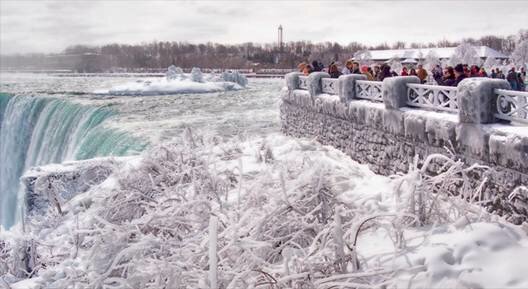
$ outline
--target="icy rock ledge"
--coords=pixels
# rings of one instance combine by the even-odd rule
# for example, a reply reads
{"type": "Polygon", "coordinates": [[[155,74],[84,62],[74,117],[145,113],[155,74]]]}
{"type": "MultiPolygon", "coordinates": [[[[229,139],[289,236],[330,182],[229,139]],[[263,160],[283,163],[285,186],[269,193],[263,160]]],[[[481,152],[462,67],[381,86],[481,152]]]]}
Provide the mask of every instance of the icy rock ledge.
{"type": "Polygon", "coordinates": [[[131,82],[115,86],[107,90],[98,90],[94,92],[95,94],[106,95],[129,95],[133,96],[156,95],[176,94],[197,93],[206,93],[228,91],[244,89],[248,82],[246,77],[237,71],[224,72],[220,75],[212,74],[203,74],[199,68],[193,68],[190,74],[185,74],[180,67],[170,66],[167,71],[165,78],[157,79],[139,80],[135,82],[131,82]]]}

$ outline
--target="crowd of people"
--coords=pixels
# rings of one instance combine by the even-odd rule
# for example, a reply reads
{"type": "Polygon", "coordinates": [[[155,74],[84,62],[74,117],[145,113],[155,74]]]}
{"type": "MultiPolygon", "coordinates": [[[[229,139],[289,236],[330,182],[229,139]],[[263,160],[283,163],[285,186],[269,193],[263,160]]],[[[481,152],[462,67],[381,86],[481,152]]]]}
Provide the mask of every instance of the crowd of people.
{"type": "Polygon", "coordinates": [[[311,63],[303,62],[298,65],[299,71],[308,76],[311,72],[325,71],[333,78],[338,78],[342,75],[353,74],[362,74],[366,76],[368,80],[375,81],[383,81],[386,77],[401,76],[415,76],[419,78],[422,83],[432,82],[431,79],[439,85],[448,86],[457,86],[463,79],[471,77],[487,77],[507,80],[513,90],[522,91],[526,91],[526,70],[524,66],[517,71],[515,67],[511,67],[506,74],[499,68],[494,68],[488,73],[484,67],[479,67],[475,65],[470,66],[465,64],[459,64],[453,67],[447,66],[443,68],[438,64],[429,72],[419,63],[416,68],[403,66],[399,74],[392,69],[390,65],[386,64],[369,66],[367,65],[360,65],[359,62],[352,60],[347,60],[343,68],[339,69],[338,63],[332,62],[327,68],[319,61],[315,60],[311,63]]]}

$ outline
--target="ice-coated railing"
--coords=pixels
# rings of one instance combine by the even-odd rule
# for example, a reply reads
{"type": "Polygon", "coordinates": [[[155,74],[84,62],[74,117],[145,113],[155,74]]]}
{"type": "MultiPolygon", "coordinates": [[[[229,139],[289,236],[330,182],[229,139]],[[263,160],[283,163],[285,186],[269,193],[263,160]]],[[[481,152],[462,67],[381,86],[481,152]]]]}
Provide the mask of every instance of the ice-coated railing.
{"type": "Polygon", "coordinates": [[[309,77],[295,72],[286,75],[288,91],[299,89],[307,91],[313,99],[317,94],[324,94],[339,95],[339,101],[348,103],[358,99],[364,99],[384,104],[387,109],[398,109],[406,107],[411,107],[433,111],[447,112],[457,114],[463,123],[494,123],[500,120],[507,120],[528,125],[528,92],[519,92],[506,89],[509,84],[504,80],[481,78],[472,78],[462,82],[456,87],[420,84],[418,77],[393,77],[386,79],[382,82],[378,81],[369,81],[363,76],[359,75],[343,76],[337,79],[330,78],[328,74],[323,72],[317,72],[309,77]],[[479,105],[483,103],[488,103],[492,101],[494,105],[479,105]]]}
{"type": "Polygon", "coordinates": [[[495,89],[494,91],[497,95],[497,112],[495,115],[495,117],[500,119],[520,122],[528,124],[528,92],[524,92],[501,89],[495,89]]]}
{"type": "Polygon", "coordinates": [[[338,79],[332,78],[323,78],[322,80],[321,78],[322,92],[325,93],[335,95],[339,94],[338,93],[338,79]]]}
{"type": "Polygon", "coordinates": [[[453,87],[421,84],[407,84],[407,105],[413,107],[417,107],[441,111],[456,112],[458,111],[457,93],[457,87],[453,87]]]}
{"type": "Polygon", "coordinates": [[[382,82],[378,81],[356,80],[355,85],[355,94],[357,98],[367,99],[379,102],[383,102],[382,95],[382,82]]]}
{"type": "Polygon", "coordinates": [[[300,90],[301,89],[307,90],[308,88],[308,76],[299,76],[299,82],[298,86],[300,90]]]}

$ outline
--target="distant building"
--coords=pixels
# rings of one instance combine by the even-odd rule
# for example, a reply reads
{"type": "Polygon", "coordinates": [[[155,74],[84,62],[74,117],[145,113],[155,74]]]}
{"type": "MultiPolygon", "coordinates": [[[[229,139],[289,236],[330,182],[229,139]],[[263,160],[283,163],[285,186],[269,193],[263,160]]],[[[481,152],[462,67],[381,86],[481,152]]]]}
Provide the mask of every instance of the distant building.
{"type": "MultiPolygon", "coordinates": [[[[407,49],[376,50],[371,50],[367,52],[370,54],[370,60],[378,62],[384,62],[394,58],[398,58],[402,61],[407,62],[413,62],[413,60],[417,62],[426,58],[430,51],[434,51],[437,57],[442,60],[451,58],[455,51],[456,47],[446,47],[444,48],[429,48],[407,49]]],[[[476,50],[479,57],[483,60],[491,57],[496,59],[503,60],[508,59],[508,56],[487,46],[475,46],[476,50]]]]}

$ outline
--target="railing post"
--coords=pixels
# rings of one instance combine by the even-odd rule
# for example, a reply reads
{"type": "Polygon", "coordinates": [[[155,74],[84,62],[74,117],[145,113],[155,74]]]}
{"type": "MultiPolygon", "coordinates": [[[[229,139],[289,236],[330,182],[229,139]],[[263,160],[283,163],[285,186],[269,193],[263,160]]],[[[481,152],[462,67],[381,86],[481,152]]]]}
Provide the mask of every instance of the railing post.
{"type": "Polygon", "coordinates": [[[322,93],[322,86],[321,79],[324,78],[330,78],[329,74],[325,72],[314,72],[309,74],[308,81],[308,90],[311,96],[313,97],[317,95],[322,93]]]}
{"type": "Polygon", "coordinates": [[[299,72],[292,72],[285,75],[286,85],[288,90],[291,91],[299,88],[299,76],[303,74],[299,72]]]}
{"type": "Polygon", "coordinates": [[[407,84],[412,83],[420,84],[420,79],[415,76],[403,76],[399,77],[391,77],[383,79],[383,92],[382,90],[383,101],[387,109],[398,109],[407,106],[407,84]]]}
{"type": "Polygon", "coordinates": [[[341,75],[338,79],[338,93],[341,102],[345,102],[345,103],[355,98],[356,98],[356,89],[355,91],[356,80],[367,80],[367,76],[360,74],[349,74],[347,75],[341,75]]]}
{"type": "Polygon", "coordinates": [[[510,89],[510,86],[506,80],[485,78],[468,78],[459,83],[457,89],[457,93],[459,112],[459,122],[464,123],[483,124],[496,122],[495,114],[497,111],[497,96],[494,91],[496,89],[510,89]]]}

